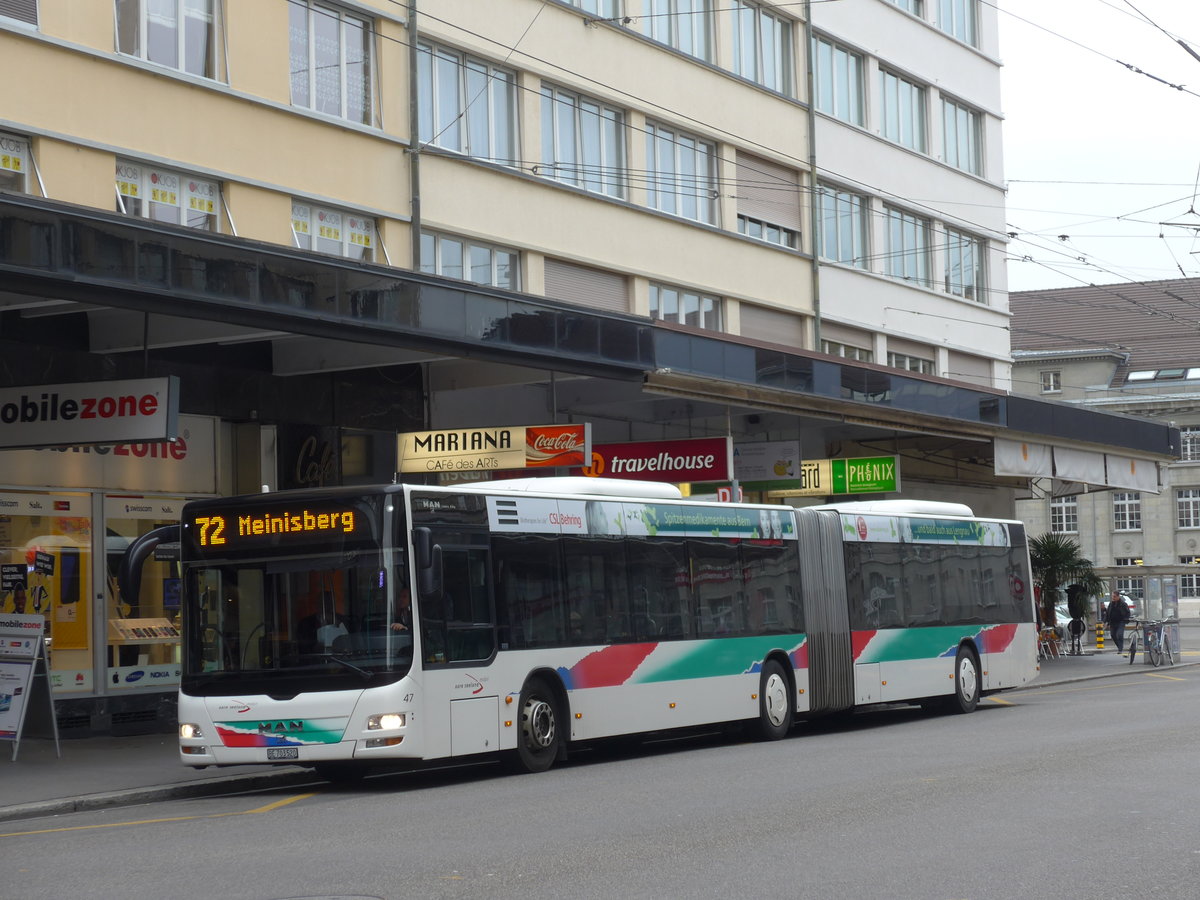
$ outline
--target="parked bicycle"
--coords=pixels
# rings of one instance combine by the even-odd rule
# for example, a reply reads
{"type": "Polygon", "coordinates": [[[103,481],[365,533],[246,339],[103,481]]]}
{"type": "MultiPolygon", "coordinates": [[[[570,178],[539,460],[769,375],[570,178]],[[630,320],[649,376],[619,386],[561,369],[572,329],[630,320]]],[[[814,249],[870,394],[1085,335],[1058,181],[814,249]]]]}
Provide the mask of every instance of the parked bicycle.
{"type": "Polygon", "coordinates": [[[1170,666],[1175,664],[1175,655],[1171,646],[1169,636],[1164,630],[1166,625],[1177,624],[1177,620],[1142,620],[1130,622],[1132,629],[1130,648],[1130,664],[1132,664],[1136,656],[1140,636],[1142,651],[1153,666],[1160,667],[1165,659],[1170,666]]]}

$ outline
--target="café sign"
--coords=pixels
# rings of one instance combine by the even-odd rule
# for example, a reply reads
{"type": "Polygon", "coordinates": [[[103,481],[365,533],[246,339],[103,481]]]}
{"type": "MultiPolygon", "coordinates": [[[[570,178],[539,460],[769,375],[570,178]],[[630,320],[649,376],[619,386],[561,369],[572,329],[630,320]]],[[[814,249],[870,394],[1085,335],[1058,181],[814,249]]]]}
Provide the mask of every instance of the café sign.
{"type": "Polygon", "coordinates": [[[457,429],[403,433],[398,435],[398,471],[402,473],[494,472],[498,470],[570,466],[580,466],[591,456],[591,426],[587,423],[568,425],[519,426],[457,429]]]}

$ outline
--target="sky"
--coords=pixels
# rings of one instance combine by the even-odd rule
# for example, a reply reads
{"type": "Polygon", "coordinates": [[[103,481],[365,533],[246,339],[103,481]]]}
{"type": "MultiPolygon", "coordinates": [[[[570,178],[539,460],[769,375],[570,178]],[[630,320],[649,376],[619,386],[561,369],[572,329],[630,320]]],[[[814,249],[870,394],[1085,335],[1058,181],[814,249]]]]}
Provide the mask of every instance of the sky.
{"type": "Polygon", "coordinates": [[[1200,34],[1200,0],[982,0],[999,7],[1008,232],[1019,235],[1009,243],[1008,281],[1012,291],[1200,276],[1200,34]],[[1181,39],[1198,54],[1193,58],[1176,40],[1181,39]]]}

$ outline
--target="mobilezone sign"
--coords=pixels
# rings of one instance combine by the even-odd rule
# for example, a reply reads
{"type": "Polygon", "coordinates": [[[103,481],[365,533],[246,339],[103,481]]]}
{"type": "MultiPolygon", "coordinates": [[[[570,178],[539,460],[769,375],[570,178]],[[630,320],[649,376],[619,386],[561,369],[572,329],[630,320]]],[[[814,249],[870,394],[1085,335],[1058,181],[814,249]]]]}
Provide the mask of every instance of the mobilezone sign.
{"type": "Polygon", "coordinates": [[[177,376],[159,378],[30,386],[0,389],[0,448],[26,448],[70,445],[165,441],[178,437],[179,383],[177,376]]]}

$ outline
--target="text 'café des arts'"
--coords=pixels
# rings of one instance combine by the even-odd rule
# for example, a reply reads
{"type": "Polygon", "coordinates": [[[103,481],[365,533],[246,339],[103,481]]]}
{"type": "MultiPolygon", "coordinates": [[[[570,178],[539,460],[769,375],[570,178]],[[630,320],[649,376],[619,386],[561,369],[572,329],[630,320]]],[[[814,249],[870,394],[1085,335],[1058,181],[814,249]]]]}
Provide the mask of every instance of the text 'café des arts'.
{"type": "Polygon", "coordinates": [[[180,578],[169,547],[144,562],[139,597],[120,597],[115,575],[126,546],[155,527],[177,523],[188,499],[323,485],[391,482],[452,483],[520,472],[534,462],[542,472],[568,474],[556,454],[588,447],[592,474],[689,482],[691,494],[730,497],[733,479],[749,499],[802,505],[849,497],[964,501],[980,515],[1013,516],[1015,501],[1035,491],[1158,490],[1158,464],[1176,457],[1179,432],[1165,425],[1014,395],[987,387],[432,275],[154,223],[41,198],[0,193],[0,459],[0,611],[41,614],[51,640],[49,675],[58,725],[64,736],[171,729],[179,675],[180,578]],[[238,273],[235,278],[148,280],[145,268],[152,256],[196,271],[238,273]],[[320,306],[292,304],[272,287],[282,279],[320,286],[320,306]]]}

